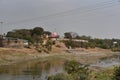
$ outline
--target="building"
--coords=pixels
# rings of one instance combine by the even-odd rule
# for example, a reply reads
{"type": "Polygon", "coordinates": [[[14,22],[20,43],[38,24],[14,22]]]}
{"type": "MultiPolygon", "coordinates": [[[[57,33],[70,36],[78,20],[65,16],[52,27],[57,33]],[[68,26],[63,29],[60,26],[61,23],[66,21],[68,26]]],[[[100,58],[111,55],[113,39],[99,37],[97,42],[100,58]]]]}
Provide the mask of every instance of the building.
{"type": "Polygon", "coordinates": [[[23,47],[28,45],[28,44],[25,40],[16,38],[8,37],[0,37],[0,47],[4,47],[11,48],[9,47],[16,48],[23,48],[23,47]]]}

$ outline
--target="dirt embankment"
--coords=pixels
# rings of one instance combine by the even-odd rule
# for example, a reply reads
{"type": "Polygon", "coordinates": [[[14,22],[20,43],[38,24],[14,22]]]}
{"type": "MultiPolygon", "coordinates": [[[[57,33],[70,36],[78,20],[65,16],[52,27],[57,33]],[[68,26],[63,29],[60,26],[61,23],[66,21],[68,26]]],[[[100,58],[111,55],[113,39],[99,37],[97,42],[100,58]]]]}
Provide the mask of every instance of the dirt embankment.
{"type": "Polygon", "coordinates": [[[35,56],[36,52],[35,50],[25,49],[21,49],[7,48],[0,48],[0,63],[1,65],[6,64],[13,63],[18,61],[19,62],[20,61],[29,59],[35,56]]]}
{"type": "Polygon", "coordinates": [[[62,52],[63,50],[61,48],[53,47],[52,51],[50,53],[40,52],[35,49],[31,49],[23,48],[20,49],[16,48],[18,49],[14,48],[0,48],[0,65],[6,65],[18,62],[30,60],[35,59],[42,58],[50,56],[59,55],[59,54],[64,52],[62,52]]]}
{"type": "Polygon", "coordinates": [[[114,53],[109,50],[97,49],[99,48],[93,49],[80,49],[82,48],[76,49],[78,51],[74,53],[70,53],[66,52],[66,50],[62,48],[55,47],[54,46],[52,50],[49,54],[47,53],[41,53],[34,49],[28,49],[24,48],[20,49],[10,48],[0,48],[0,65],[6,65],[18,62],[30,60],[35,59],[47,57],[53,56],[57,57],[55,56],[69,60],[73,60],[72,59],[79,61],[83,63],[89,63],[97,61],[99,58],[113,55],[114,53]]]}

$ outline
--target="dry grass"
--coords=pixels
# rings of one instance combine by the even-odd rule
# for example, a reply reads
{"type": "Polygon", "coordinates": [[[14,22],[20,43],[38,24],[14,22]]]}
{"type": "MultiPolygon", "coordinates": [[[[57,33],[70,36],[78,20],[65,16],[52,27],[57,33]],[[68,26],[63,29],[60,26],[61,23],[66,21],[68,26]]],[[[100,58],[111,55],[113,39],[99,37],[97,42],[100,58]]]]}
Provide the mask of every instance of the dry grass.
{"type": "Polygon", "coordinates": [[[113,53],[112,52],[108,50],[96,49],[92,50],[94,49],[87,49],[89,50],[83,49],[82,48],[79,52],[75,53],[68,53],[64,51],[64,48],[60,48],[53,46],[51,53],[47,54],[48,53],[40,53],[34,49],[28,49],[24,48],[20,49],[10,48],[0,48],[0,65],[8,64],[22,61],[34,59],[41,58],[47,58],[53,56],[66,59],[69,60],[74,60],[78,61],[82,63],[89,63],[87,64],[91,63],[94,63],[100,59],[100,58],[113,55],[113,53]]]}

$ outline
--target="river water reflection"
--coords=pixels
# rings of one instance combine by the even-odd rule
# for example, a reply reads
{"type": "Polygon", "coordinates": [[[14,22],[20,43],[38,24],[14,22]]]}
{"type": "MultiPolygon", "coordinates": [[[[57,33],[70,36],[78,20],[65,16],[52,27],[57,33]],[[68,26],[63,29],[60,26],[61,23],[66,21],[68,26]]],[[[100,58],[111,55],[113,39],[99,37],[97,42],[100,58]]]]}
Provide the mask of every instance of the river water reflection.
{"type": "Polygon", "coordinates": [[[21,63],[8,66],[4,66],[0,67],[0,80],[47,80],[47,77],[51,75],[55,75],[55,74],[64,72],[64,70],[63,65],[65,61],[61,59],[57,59],[57,60],[52,59],[48,61],[42,61],[38,60],[21,63]]]}
{"type": "Polygon", "coordinates": [[[113,56],[109,57],[111,58],[107,57],[109,58],[104,58],[97,62],[98,63],[92,64],[91,65],[92,67],[95,66],[103,68],[107,68],[113,66],[120,66],[120,55],[115,55],[113,56]]]}
{"type": "MultiPolygon", "coordinates": [[[[64,69],[64,64],[66,60],[62,59],[54,58],[50,58],[52,59],[44,60],[37,60],[24,62],[16,64],[11,65],[3,66],[0,67],[0,80],[47,80],[47,77],[51,75],[54,75],[58,73],[62,73],[65,72],[64,69]]],[[[95,64],[90,64],[91,67],[94,67],[95,66],[104,68],[113,66],[114,65],[120,65],[120,55],[115,56],[117,57],[113,57],[106,59],[102,60],[99,62],[95,64]]]]}

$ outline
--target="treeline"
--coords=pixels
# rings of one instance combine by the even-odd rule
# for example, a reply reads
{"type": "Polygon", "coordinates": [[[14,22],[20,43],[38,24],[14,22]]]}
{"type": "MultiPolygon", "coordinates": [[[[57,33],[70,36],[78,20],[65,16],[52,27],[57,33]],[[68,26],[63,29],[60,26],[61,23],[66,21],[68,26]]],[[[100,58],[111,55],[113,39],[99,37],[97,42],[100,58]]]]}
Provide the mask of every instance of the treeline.
{"type": "Polygon", "coordinates": [[[36,27],[32,29],[19,29],[11,31],[8,32],[6,36],[9,37],[17,38],[21,39],[25,39],[32,43],[36,42],[40,42],[43,37],[45,37],[46,34],[49,35],[53,34],[49,31],[45,31],[42,27],[36,27]]]}
{"type": "MultiPolygon", "coordinates": [[[[64,35],[65,38],[70,39],[67,41],[62,41],[65,43],[66,47],[77,48],[81,47],[82,48],[93,48],[97,47],[105,49],[112,49],[114,51],[120,51],[120,39],[108,39],[92,38],[91,36],[87,36],[83,35],[84,36],[80,36],[76,33],[72,32],[65,32],[64,35]],[[75,41],[72,39],[85,40],[88,42],[83,42],[75,41]]],[[[45,31],[42,27],[36,27],[32,29],[19,29],[11,31],[8,32],[6,36],[9,37],[17,38],[21,39],[25,39],[29,41],[31,43],[42,43],[42,38],[44,38],[46,34],[49,35],[53,34],[49,31],[45,31]]]]}
{"type": "Polygon", "coordinates": [[[91,36],[87,36],[83,35],[84,36],[79,36],[78,34],[71,32],[73,33],[69,32],[65,32],[67,33],[64,33],[65,38],[69,39],[69,41],[63,41],[68,48],[70,47],[73,48],[80,48],[78,47],[85,48],[93,48],[97,47],[105,49],[112,49],[114,51],[120,51],[120,39],[107,39],[93,38],[91,36]],[[82,42],[74,41],[74,39],[82,40],[86,40],[88,42],[82,42]]]}

